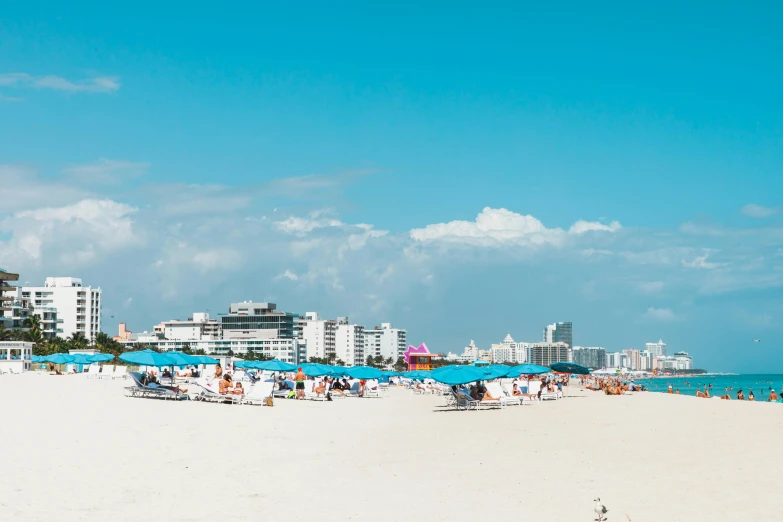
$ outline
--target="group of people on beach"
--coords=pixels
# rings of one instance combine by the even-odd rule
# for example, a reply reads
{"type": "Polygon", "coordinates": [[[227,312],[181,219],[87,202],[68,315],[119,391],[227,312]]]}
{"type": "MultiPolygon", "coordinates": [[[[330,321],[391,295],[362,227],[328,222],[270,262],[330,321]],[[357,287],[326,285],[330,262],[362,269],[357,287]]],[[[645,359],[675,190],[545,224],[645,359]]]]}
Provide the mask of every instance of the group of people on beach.
{"type": "Polygon", "coordinates": [[[622,395],[627,392],[634,392],[647,391],[647,388],[642,385],[636,384],[633,380],[627,381],[618,376],[608,376],[606,377],[595,377],[591,379],[587,379],[584,384],[586,389],[593,391],[601,391],[608,395],[622,395]]]}
{"type": "MultiPolygon", "coordinates": [[[[700,383],[697,389],[696,397],[703,398],[711,398],[712,384],[710,383],[704,385],[704,391],[702,391],[700,383]]],[[[750,389],[746,399],[743,389],[739,389],[736,394],[736,399],[742,401],[746,400],[751,401],[757,400],[752,389],[750,389]]],[[[770,387],[767,402],[778,402],[783,403],[783,390],[779,396],[772,387],[770,387]]],[[[720,395],[720,399],[725,400],[732,400],[730,392],[734,391],[734,387],[725,387],[723,395],[720,395]]],[[[671,383],[669,383],[667,393],[670,394],[680,394],[679,388],[674,389],[671,383]]]]}

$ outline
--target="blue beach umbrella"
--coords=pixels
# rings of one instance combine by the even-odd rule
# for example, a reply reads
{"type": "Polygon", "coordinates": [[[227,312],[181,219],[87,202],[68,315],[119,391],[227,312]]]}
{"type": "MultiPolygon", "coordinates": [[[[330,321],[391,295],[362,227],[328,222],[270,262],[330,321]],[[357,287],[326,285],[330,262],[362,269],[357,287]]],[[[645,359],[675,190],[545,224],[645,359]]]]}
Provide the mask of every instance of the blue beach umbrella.
{"type": "Polygon", "coordinates": [[[250,361],[241,360],[237,360],[233,362],[233,367],[236,368],[246,368],[252,362],[250,361]]]}
{"type": "Polygon", "coordinates": [[[301,366],[303,373],[308,376],[315,376],[313,377],[328,375],[332,372],[333,368],[332,366],[318,363],[302,363],[301,366]]]}
{"type": "Polygon", "coordinates": [[[273,360],[259,361],[253,362],[251,368],[259,369],[264,370],[276,372],[289,372],[294,371],[297,369],[296,365],[278,360],[274,359],[273,360]]]}
{"type": "Polygon", "coordinates": [[[151,350],[143,350],[141,351],[127,352],[120,355],[119,359],[124,362],[134,365],[143,366],[151,366],[155,367],[172,366],[176,365],[174,359],[163,353],[159,353],[151,350]]]}
{"type": "Polygon", "coordinates": [[[379,379],[383,375],[380,369],[367,366],[355,366],[357,367],[348,368],[345,373],[349,376],[355,379],[360,379],[364,380],[371,379],[379,379]]]}
{"type": "Polygon", "coordinates": [[[174,360],[176,366],[194,366],[199,364],[197,357],[178,351],[169,351],[165,354],[174,360]]]}
{"type": "Polygon", "coordinates": [[[436,369],[431,372],[431,378],[439,382],[449,385],[460,385],[478,381],[486,380],[485,374],[483,370],[474,366],[452,366],[443,367],[436,369]]]}
{"type": "Polygon", "coordinates": [[[87,365],[91,364],[91,355],[87,354],[72,354],[73,360],[70,362],[73,364],[83,365],[87,365]]]}
{"type": "Polygon", "coordinates": [[[95,363],[106,362],[114,359],[115,357],[113,355],[105,353],[100,353],[89,356],[90,363],[95,363]]]}
{"type": "Polygon", "coordinates": [[[511,367],[502,365],[489,365],[491,366],[479,367],[479,369],[485,373],[485,379],[490,380],[505,377],[510,373],[511,367]]]}
{"type": "Polygon", "coordinates": [[[522,364],[510,368],[507,376],[512,376],[517,377],[521,375],[533,375],[538,374],[549,373],[551,369],[539,365],[531,364],[522,364]]]}
{"type": "Polygon", "coordinates": [[[44,356],[40,356],[32,355],[31,360],[33,363],[37,363],[46,362],[46,357],[44,356]]]}
{"type": "Polygon", "coordinates": [[[347,375],[347,368],[344,366],[340,366],[334,365],[336,366],[332,366],[332,370],[329,376],[335,378],[341,377],[345,375],[347,375]]]}
{"type": "Polygon", "coordinates": [[[204,355],[194,355],[196,356],[192,356],[197,360],[197,364],[218,364],[220,360],[204,355]]]}
{"type": "Polygon", "coordinates": [[[477,360],[472,363],[476,366],[485,366],[490,364],[489,362],[481,360],[477,360]]]}
{"type": "Polygon", "coordinates": [[[383,371],[381,372],[384,377],[393,377],[403,375],[399,372],[391,371],[386,370],[388,371],[383,371]]]}
{"type": "Polygon", "coordinates": [[[45,357],[43,362],[49,362],[55,364],[69,364],[73,362],[74,356],[67,354],[61,353],[57,353],[45,357]]]}
{"type": "Polygon", "coordinates": [[[558,362],[549,366],[554,371],[559,373],[563,373],[583,375],[588,375],[591,371],[586,367],[575,363],[565,362],[558,362]]]}

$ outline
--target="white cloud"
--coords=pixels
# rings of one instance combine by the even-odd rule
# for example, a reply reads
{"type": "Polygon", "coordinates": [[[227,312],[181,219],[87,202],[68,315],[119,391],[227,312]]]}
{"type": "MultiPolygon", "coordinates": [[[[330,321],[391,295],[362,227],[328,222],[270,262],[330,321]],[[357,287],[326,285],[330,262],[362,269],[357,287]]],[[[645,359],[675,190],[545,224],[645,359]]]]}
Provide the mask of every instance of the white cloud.
{"type": "Polygon", "coordinates": [[[673,311],[668,308],[659,308],[649,307],[644,315],[644,317],[651,320],[668,322],[676,320],[677,318],[673,311]]]}
{"type": "Polygon", "coordinates": [[[569,234],[582,234],[593,231],[616,232],[622,228],[618,221],[611,222],[610,225],[605,225],[599,222],[590,222],[582,220],[578,220],[569,230],[569,234]]]}
{"type": "MultiPolygon", "coordinates": [[[[410,237],[419,242],[438,242],[478,246],[497,247],[508,245],[531,247],[546,245],[560,246],[565,242],[567,233],[559,228],[547,228],[542,222],[530,215],[522,215],[503,208],[495,209],[486,206],[474,221],[457,220],[446,223],[432,224],[422,228],[410,230],[410,237]]],[[[592,231],[614,232],[622,227],[615,221],[609,225],[579,220],[571,227],[567,234],[579,235],[592,231]]]]}
{"type": "Polygon", "coordinates": [[[224,270],[236,270],[242,267],[243,261],[243,256],[236,250],[229,248],[217,248],[215,249],[199,251],[192,258],[192,262],[202,273],[217,269],[224,270]]]}
{"type": "Polygon", "coordinates": [[[276,280],[287,279],[292,281],[296,281],[299,279],[298,275],[290,270],[286,269],[283,273],[279,274],[275,277],[276,280]]]}
{"type": "Polygon", "coordinates": [[[0,164],[0,184],[3,188],[4,193],[13,194],[13,198],[7,196],[0,204],[0,219],[4,214],[38,207],[44,204],[54,206],[72,204],[85,199],[92,199],[95,195],[84,189],[56,179],[46,179],[39,177],[35,168],[29,165],[9,164],[0,164]]]}
{"type": "Polygon", "coordinates": [[[708,262],[707,260],[710,254],[706,252],[703,256],[698,256],[691,261],[682,260],[682,266],[687,268],[708,269],[712,269],[717,268],[725,265],[721,263],[708,262]]]}
{"type": "Polygon", "coordinates": [[[769,208],[754,204],[748,204],[743,207],[741,211],[744,215],[755,218],[766,218],[776,214],[780,210],[777,208],[769,208]]]}
{"type": "Polygon", "coordinates": [[[19,102],[24,101],[24,99],[19,97],[13,97],[0,94],[0,102],[19,102]]]}
{"type": "Polygon", "coordinates": [[[123,160],[111,160],[102,158],[95,162],[86,164],[72,165],[63,170],[64,173],[81,181],[93,183],[117,183],[123,181],[128,178],[145,174],[149,166],[149,163],[127,161],[123,160]]]}
{"type": "Polygon", "coordinates": [[[660,281],[653,281],[649,282],[642,282],[637,285],[640,290],[645,293],[651,294],[660,292],[664,286],[664,282],[660,281]]]}
{"type": "Polygon", "coordinates": [[[52,75],[42,76],[34,76],[27,73],[5,73],[0,75],[0,86],[33,88],[59,90],[69,92],[79,92],[102,93],[117,91],[120,87],[120,83],[118,77],[105,76],[94,77],[76,81],[70,81],[64,78],[52,75]]]}
{"type": "Polygon", "coordinates": [[[329,218],[320,218],[311,214],[310,217],[303,218],[297,217],[290,217],[285,220],[276,222],[277,227],[281,230],[288,233],[301,236],[305,235],[317,229],[331,227],[340,227],[344,225],[340,220],[329,218]]]}
{"type": "Polygon", "coordinates": [[[23,264],[29,261],[42,262],[48,254],[52,254],[60,262],[69,266],[78,266],[96,259],[99,253],[109,252],[134,245],[138,239],[134,234],[131,216],[137,209],[126,204],[108,200],[98,200],[86,199],[75,204],[59,207],[49,207],[18,212],[0,221],[0,230],[11,234],[11,241],[1,249],[14,257],[13,262],[23,264]]]}

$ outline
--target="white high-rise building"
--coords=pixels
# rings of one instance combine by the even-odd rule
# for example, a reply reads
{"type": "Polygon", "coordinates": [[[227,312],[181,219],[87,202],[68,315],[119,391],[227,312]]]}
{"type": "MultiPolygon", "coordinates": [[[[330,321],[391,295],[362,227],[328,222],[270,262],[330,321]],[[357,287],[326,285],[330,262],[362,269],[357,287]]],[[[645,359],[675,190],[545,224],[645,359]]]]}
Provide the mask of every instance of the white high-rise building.
{"type": "Polygon", "coordinates": [[[69,337],[76,333],[81,333],[91,344],[101,329],[101,289],[83,285],[82,280],[78,278],[68,277],[47,277],[43,287],[21,287],[21,297],[29,302],[38,316],[50,311],[55,311],[58,323],[57,336],[64,339],[69,337]]]}
{"type": "Polygon", "coordinates": [[[192,318],[190,318],[186,321],[173,320],[164,322],[155,327],[156,331],[159,326],[164,338],[170,340],[194,341],[203,340],[217,340],[221,338],[221,331],[219,322],[210,318],[208,313],[194,313],[192,318]]]}
{"type": "Polygon", "coordinates": [[[337,323],[335,333],[335,347],[336,359],[342,361],[347,367],[363,365],[365,360],[364,350],[365,336],[364,327],[360,325],[350,324],[347,318],[342,317],[337,319],[337,323]]]}
{"type": "Polygon", "coordinates": [[[518,343],[508,334],[500,344],[493,344],[491,349],[492,355],[492,361],[497,364],[507,363],[519,364],[526,363],[528,343],[518,343]]]}
{"type": "Polygon", "coordinates": [[[649,351],[652,357],[666,356],[666,349],[667,345],[661,339],[656,343],[651,342],[647,342],[645,346],[645,350],[649,351]]]}
{"type": "Polygon", "coordinates": [[[315,312],[306,312],[304,317],[299,319],[299,323],[296,328],[297,336],[306,343],[307,359],[315,357],[330,360],[336,358],[335,347],[335,341],[336,321],[323,319],[315,312]]]}
{"type": "Polygon", "coordinates": [[[364,357],[373,356],[373,357],[380,356],[385,360],[390,358],[395,362],[401,357],[403,357],[406,349],[406,330],[393,328],[391,323],[382,323],[380,327],[376,327],[364,330],[365,339],[364,352],[364,357]]]}

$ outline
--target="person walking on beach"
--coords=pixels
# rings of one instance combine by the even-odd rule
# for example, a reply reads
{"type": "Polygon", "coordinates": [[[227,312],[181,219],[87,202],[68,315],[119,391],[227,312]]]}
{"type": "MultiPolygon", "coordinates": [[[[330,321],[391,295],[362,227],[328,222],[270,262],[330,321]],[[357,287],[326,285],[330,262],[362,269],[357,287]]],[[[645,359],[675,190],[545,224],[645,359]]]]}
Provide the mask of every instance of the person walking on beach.
{"type": "Polygon", "coordinates": [[[303,372],[301,367],[298,367],[297,372],[295,375],[295,382],[296,396],[297,400],[304,400],[305,391],[304,393],[305,386],[304,388],[305,375],[303,372]]]}

